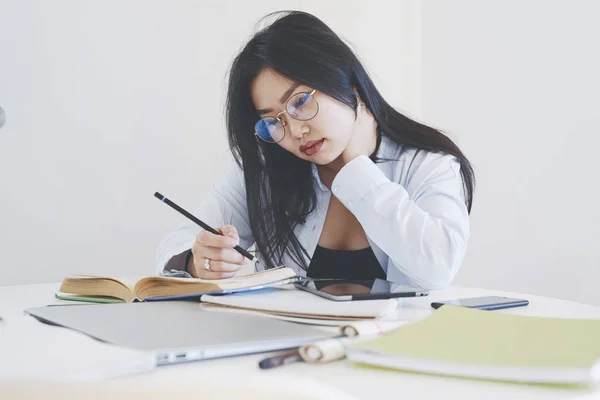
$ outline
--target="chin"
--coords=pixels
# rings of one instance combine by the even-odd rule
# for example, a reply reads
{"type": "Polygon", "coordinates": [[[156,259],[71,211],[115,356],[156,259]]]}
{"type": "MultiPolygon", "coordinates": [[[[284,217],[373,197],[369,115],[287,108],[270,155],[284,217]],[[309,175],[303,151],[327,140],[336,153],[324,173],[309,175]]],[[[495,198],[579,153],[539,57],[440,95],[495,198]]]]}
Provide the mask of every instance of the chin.
{"type": "Polygon", "coordinates": [[[336,157],[331,157],[327,156],[329,157],[320,157],[316,159],[311,160],[316,164],[323,166],[327,165],[335,161],[336,157]]]}
{"type": "Polygon", "coordinates": [[[331,148],[332,141],[326,139],[321,149],[317,153],[312,156],[308,156],[302,152],[302,158],[306,160],[322,166],[327,165],[336,160],[340,156],[343,151],[337,151],[331,148]]]}
{"type": "Polygon", "coordinates": [[[323,151],[313,155],[315,156],[307,157],[304,153],[302,158],[306,160],[322,166],[327,165],[334,161],[337,157],[333,156],[330,152],[323,151]]]}

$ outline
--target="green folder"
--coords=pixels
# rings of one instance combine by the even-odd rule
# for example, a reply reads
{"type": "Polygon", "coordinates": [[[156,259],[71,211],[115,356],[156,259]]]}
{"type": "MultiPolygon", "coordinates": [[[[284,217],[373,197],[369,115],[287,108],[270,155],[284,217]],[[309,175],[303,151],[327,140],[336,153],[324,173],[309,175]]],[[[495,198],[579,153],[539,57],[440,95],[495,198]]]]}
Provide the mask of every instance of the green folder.
{"type": "Polygon", "coordinates": [[[600,319],[563,319],[525,316],[446,305],[435,311],[424,320],[406,325],[399,329],[371,340],[363,341],[350,345],[347,351],[348,359],[358,363],[418,372],[486,379],[523,382],[585,385],[600,382],[600,319]]]}
{"type": "Polygon", "coordinates": [[[75,295],[59,293],[55,293],[55,298],[62,300],[75,301],[80,302],[103,303],[123,303],[126,301],[121,299],[113,297],[105,296],[97,296],[75,295]]]}

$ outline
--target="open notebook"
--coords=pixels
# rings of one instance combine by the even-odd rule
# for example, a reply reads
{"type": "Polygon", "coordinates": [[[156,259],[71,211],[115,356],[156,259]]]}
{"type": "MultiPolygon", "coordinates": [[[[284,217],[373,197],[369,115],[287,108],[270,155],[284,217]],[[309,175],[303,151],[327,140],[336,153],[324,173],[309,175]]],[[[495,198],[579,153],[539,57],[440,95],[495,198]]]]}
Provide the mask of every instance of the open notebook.
{"type": "Polygon", "coordinates": [[[114,278],[84,275],[76,275],[64,279],[56,296],[61,299],[95,302],[124,302],[169,300],[174,299],[198,297],[204,293],[221,294],[253,290],[287,284],[299,279],[291,268],[280,267],[248,275],[216,280],[207,280],[191,278],[162,277],[158,276],[146,277],[129,284],[114,278]]]}
{"type": "Polygon", "coordinates": [[[412,323],[379,337],[347,346],[347,356],[349,360],[364,364],[417,372],[496,380],[544,383],[585,385],[600,381],[600,319],[568,319],[532,317],[446,305],[435,311],[422,321],[412,323]]]}

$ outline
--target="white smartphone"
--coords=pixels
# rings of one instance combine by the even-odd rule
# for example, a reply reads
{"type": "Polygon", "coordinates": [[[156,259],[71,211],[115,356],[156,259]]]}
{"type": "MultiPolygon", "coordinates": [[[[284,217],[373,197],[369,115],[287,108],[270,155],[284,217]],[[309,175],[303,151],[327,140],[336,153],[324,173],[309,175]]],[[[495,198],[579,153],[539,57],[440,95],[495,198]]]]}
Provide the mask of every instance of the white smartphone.
{"type": "Polygon", "coordinates": [[[345,301],[362,300],[425,296],[429,294],[429,291],[380,279],[362,280],[328,279],[322,279],[304,278],[294,284],[297,288],[334,301],[345,301]]]}

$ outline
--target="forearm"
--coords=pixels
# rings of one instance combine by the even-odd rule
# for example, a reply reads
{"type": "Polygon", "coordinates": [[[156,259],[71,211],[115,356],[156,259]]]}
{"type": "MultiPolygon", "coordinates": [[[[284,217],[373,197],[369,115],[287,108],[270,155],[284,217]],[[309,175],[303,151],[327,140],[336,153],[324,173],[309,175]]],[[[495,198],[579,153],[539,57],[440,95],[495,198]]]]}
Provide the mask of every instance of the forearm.
{"type": "Polygon", "coordinates": [[[394,265],[415,284],[432,289],[446,286],[454,277],[463,259],[469,234],[468,213],[460,192],[460,176],[457,176],[457,166],[443,159],[437,164],[435,169],[428,172],[426,179],[419,190],[413,190],[412,197],[405,187],[388,179],[378,166],[366,157],[359,157],[346,165],[337,175],[332,186],[333,194],[356,216],[368,237],[380,247],[392,260],[394,265]]]}
{"type": "Polygon", "coordinates": [[[189,272],[189,268],[192,257],[191,249],[189,249],[172,257],[167,263],[164,269],[167,270],[173,270],[180,271],[189,272]]]}

